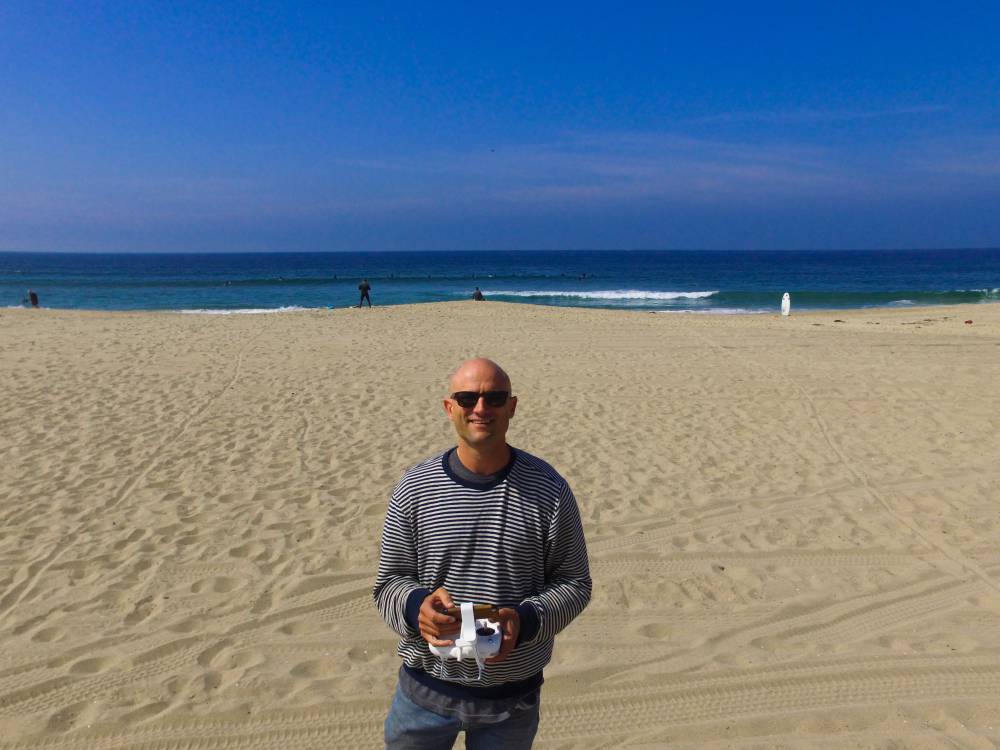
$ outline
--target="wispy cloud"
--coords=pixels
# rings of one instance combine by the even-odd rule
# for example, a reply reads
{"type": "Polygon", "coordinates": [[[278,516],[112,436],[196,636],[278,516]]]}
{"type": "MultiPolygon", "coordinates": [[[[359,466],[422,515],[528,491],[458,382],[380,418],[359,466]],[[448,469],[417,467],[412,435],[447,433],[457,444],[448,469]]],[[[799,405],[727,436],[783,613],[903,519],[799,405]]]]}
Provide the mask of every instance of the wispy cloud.
{"type": "MultiPolygon", "coordinates": [[[[567,133],[552,141],[477,151],[439,151],[387,160],[350,163],[350,169],[381,173],[384,180],[391,183],[394,201],[407,191],[469,206],[501,202],[508,206],[520,202],[566,204],[620,203],[638,200],[661,200],[706,202],[727,200],[738,194],[753,200],[757,196],[853,189],[855,180],[837,164],[836,153],[827,148],[798,144],[753,144],[672,134],[628,133],[613,134],[567,133]]],[[[372,198],[378,204],[386,196],[372,198]]]]}
{"type": "Polygon", "coordinates": [[[572,130],[537,142],[477,148],[432,149],[393,157],[355,158],[348,154],[320,158],[306,173],[258,164],[240,174],[181,174],[146,178],[139,174],[72,179],[40,175],[0,187],[0,224],[9,227],[80,226],[136,231],[169,225],[266,227],[307,225],[402,226],[404,222],[467,222],[473,217],[552,215],[587,218],[618,210],[656,218],[665,211],[724,217],[748,211],[771,215],[787,214],[804,205],[833,217],[853,208],[867,214],[944,193],[954,196],[1000,192],[1000,133],[956,134],[904,139],[865,148],[790,138],[761,141],[745,138],[700,137],[681,132],[635,132],[599,133],[572,130]]]}
{"type": "Polygon", "coordinates": [[[806,108],[790,109],[734,111],[684,119],[683,124],[746,124],[750,123],[769,124],[802,124],[879,119],[884,118],[896,118],[947,112],[949,108],[942,105],[914,105],[871,109],[854,108],[850,109],[816,109],[806,108]]]}
{"type": "Polygon", "coordinates": [[[1000,134],[917,137],[863,148],[852,144],[826,145],[792,140],[766,143],[665,133],[567,133],[552,141],[480,151],[441,151],[365,165],[369,169],[392,175],[396,196],[417,191],[425,197],[441,196],[465,206],[486,205],[493,200],[507,204],[548,202],[563,207],[575,203],[585,207],[645,200],[704,205],[739,201],[752,205],[793,201],[890,201],[932,191],[934,178],[948,176],[954,186],[961,188],[964,178],[988,179],[1000,176],[1000,134]]]}
{"type": "Polygon", "coordinates": [[[955,178],[967,177],[972,178],[1000,179],[1000,133],[983,133],[955,137],[922,139],[908,144],[900,150],[900,161],[908,169],[916,173],[955,178]]]}

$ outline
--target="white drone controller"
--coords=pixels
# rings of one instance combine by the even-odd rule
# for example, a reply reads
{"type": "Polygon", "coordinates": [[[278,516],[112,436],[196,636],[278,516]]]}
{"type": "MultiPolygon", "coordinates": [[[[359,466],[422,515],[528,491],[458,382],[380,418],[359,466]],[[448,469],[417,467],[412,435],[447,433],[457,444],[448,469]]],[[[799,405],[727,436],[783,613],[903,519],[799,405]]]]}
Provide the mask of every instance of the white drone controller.
{"type": "Polygon", "coordinates": [[[476,619],[473,603],[467,602],[460,605],[461,617],[461,629],[452,646],[439,646],[429,645],[430,651],[438,657],[457,660],[474,659],[481,667],[485,660],[497,654],[500,650],[502,635],[499,623],[487,618],[476,619]]]}

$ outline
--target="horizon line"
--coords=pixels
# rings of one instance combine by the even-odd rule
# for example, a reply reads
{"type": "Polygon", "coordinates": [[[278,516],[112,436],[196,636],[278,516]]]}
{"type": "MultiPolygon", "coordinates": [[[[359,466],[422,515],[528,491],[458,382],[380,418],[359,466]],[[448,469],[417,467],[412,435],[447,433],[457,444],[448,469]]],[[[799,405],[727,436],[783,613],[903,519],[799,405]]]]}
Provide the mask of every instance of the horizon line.
{"type": "Polygon", "coordinates": [[[662,253],[675,252],[682,253],[811,252],[933,252],[950,250],[967,251],[999,251],[1000,246],[981,246],[886,247],[800,248],[579,248],[465,248],[354,250],[135,250],[14,250],[0,248],[0,254],[47,255],[112,255],[135,256],[158,255],[229,255],[356,254],[450,253],[559,253],[650,252],[662,253]]]}

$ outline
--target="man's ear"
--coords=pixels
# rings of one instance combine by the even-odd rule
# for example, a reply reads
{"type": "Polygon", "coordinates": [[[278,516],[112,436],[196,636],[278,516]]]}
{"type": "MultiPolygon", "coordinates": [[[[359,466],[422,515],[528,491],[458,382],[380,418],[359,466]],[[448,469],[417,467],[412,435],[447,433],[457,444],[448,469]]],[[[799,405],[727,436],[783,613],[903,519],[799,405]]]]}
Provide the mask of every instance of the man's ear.
{"type": "Polygon", "coordinates": [[[451,400],[446,398],[447,399],[443,399],[443,407],[446,414],[450,417],[453,404],[452,405],[451,400]]]}
{"type": "Polygon", "coordinates": [[[517,396],[511,396],[510,401],[510,410],[509,417],[513,417],[516,410],[517,404],[517,396]]]}

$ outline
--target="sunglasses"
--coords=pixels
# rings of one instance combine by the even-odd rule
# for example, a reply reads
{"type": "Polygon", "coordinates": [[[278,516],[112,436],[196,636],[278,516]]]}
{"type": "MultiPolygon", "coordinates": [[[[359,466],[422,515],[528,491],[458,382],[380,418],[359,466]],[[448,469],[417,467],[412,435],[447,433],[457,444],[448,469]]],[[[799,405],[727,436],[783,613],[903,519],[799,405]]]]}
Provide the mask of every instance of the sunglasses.
{"type": "Polygon", "coordinates": [[[494,408],[505,406],[510,396],[510,392],[503,390],[492,390],[483,392],[465,391],[461,391],[451,394],[451,398],[462,408],[472,408],[476,406],[481,396],[486,406],[494,408]]]}

